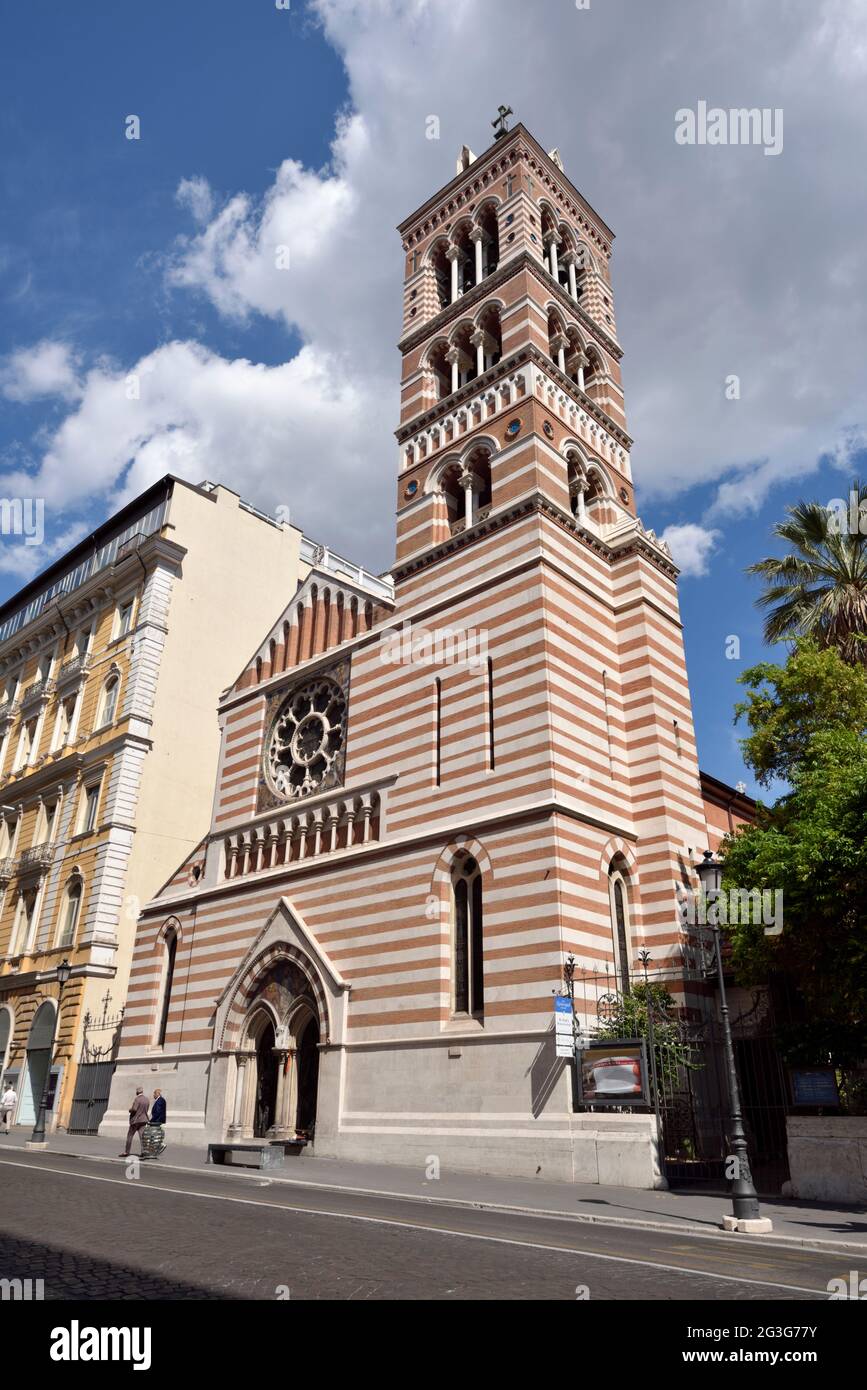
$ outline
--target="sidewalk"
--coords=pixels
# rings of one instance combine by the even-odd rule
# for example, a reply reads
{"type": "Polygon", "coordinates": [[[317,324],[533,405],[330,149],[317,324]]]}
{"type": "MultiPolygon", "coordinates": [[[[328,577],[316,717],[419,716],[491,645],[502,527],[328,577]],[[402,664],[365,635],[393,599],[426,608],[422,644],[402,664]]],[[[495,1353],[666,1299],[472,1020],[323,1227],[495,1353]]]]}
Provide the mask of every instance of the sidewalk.
{"type": "MultiPolygon", "coordinates": [[[[445,1171],[437,1181],[426,1180],[423,1168],[356,1162],[314,1157],[287,1157],[283,1168],[263,1170],[207,1167],[204,1149],[170,1145],[168,1149],[158,1167],[178,1171],[206,1171],[238,1177],[315,1188],[360,1192],[431,1202],[517,1210],[590,1222],[679,1231],[686,1235],[721,1235],[722,1217],[731,1212],[731,1202],[726,1196],[561,1183],[445,1171]]],[[[773,1235],[722,1237],[838,1250],[867,1258],[867,1210],[776,1198],[762,1201],[762,1214],[772,1218],[773,1235]]],[[[46,1156],[78,1156],[118,1163],[119,1139],[54,1133],[50,1138],[46,1156]]],[[[0,1133],[0,1155],[23,1150],[30,1131],[17,1126],[8,1137],[0,1133]]]]}

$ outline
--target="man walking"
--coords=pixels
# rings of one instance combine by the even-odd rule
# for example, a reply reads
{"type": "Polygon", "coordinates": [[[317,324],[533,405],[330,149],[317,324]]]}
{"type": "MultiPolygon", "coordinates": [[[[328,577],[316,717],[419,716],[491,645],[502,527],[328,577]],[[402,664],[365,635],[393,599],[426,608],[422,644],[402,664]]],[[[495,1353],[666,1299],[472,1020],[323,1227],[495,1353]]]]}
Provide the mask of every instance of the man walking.
{"type": "Polygon", "coordinates": [[[10,1082],[5,1089],[0,1100],[0,1124],[5,1125],[5,1134],[9,1135],[11,1122],[17,1103],[17,1094],[10,1082]]]}
{"type": "Polygon", "coordinates": [[[125,1151],[118,1156],[125,1157],[130,1155],[132,1142],[136,1136],[141,1136],[141,1132],[148,1121],[148,1101],[140,1085],[136,1090],[135,1098],[129,1111],[130,1123],[126,1140],[125,1151]]]}
{"type": "Polygon", "coordinates": [[[160,1089],[156,1089],[153,1094],[153,1104],[151,1110],[150,1121],[144,1129],[141,1136],[142,1157],[149,1159],[158,1159],[165,1149],[164,1131],[163,1127],[166,1120],[166,1102],[160,1089]]]}

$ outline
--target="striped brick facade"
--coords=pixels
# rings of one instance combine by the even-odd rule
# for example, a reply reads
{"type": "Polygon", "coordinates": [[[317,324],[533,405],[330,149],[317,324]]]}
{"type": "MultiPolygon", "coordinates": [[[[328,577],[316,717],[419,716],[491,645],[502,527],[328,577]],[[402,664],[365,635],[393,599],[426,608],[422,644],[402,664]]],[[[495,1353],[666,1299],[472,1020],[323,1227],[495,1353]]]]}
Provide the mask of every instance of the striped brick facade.
{"type": "Polygon", "coordinates": [[[120,1130],[134,1084],[159,1085],[168,1097],[174,1139],[193,1143],[253,1135],[267,1114],[270,1137],[290,1138],[309,1109],[311,1027],[319,1038],[315,1153],[424,1163],[430,1155],[470,1169],[652,1185],[658,1174],[652,1116],[576,1113],[569,1069],[553,1055],[552,1000],[568,953],[579,961],[576,1002],[584,1024],[593,1023],[601,978],[612,987],[645,946],[660,963],[678,950],[674,884],[691,880],[691,859],[708,844],[672,559],[635,515],[608,271],[612,234],[522,126],[472,163],[400,228],[407,255],[396,562],[392,581],[336,574],[326,555],[305,580],[220,706],[222,747],[210,834],[139,919],[120,1061],[106,1127],[120,1130]],[[265,774],[275,709],[314,678],[345,689],[348,713],[340,780],[308,795],[280,800],[265,774]],[[478,371],[436,401],[430,351],[473,313],[478,322],[497,301],[503,351],[488,353],[487,328],[477,332],[478,371]],[[457,959],[456,879],[464,872],[481,877],[481,994],[475,976],[467,1009],[457,959]],[[550,357],[551,309],[606,362],[587,391],[550,357]],[[443,306],[443,265],[466,264],[480,238],[448,243],[465,214],[483,216],[487,273],[443,306]],[[541,244],[547,226],[549,247],[591,245],[594,269],[585,285],[553,278],[561,261],[541,244]],[[626,885],[628,961],[620,960],[612,909],[612,874],[626,885]],[[276,1091],[263,1097],[271,1053],[277,1056],[276,1091]],[[491,208],[496,208],[500,255],[491,261],[491,208]],[[170,994],[166,993],[168,940],[176,942],[170,994]]]}

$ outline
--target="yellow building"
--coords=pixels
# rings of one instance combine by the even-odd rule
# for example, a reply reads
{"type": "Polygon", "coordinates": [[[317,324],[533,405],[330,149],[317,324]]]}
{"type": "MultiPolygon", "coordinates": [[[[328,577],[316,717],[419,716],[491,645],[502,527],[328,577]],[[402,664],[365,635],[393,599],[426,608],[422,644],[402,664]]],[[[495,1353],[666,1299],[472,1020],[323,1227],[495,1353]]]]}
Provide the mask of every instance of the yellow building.
{"type": "Polygon", "coordinates": [[[317,548],[295,528],[260,514],[226,488],[206,483],[197,488],[168,475],[104,524],[0,608],[0,1078],[18,1091],[17,1124],[32,1126],[46,1078],[52,1035],[57,1037],[50,1077],[48,1125],[95,1133],[108,1094],[114,1033],[125,997],[138,911],[207,832],[219,751],[217,699],[247,660],[251,633],[269,626],[309,567],[317,548]],[[57,966],[66,959],[72,967],[57,1019],[57,966]]]}

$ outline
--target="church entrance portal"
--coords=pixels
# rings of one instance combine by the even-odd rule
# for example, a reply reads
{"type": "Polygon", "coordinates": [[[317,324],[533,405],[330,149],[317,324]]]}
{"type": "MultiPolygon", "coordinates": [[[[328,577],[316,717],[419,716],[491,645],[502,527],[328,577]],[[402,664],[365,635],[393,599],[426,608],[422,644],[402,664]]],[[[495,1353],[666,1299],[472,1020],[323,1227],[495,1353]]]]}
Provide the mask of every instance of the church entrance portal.
{"type": "Polygon", "coordinates": [[[300,1036],[297,1053],[298,1081],[298,1094],[296,1118],[296,1133],[312,1139],[315,1128],[318,1090],[319,1056],[318,1046],[320,1038],[318,1023],[314,1018],[310,1018],[300,1036]]]}
{"type": "Polygon", "coordinates": [[[276,1122],[276,1108],[278,1084],[278,1060],[275,1050],[276,1039],[273,1025],[269,1020],[263,1028],[256,1045],[256,1101],[254,1121],[254,1137],[264,1137],[276,1122]]]}

